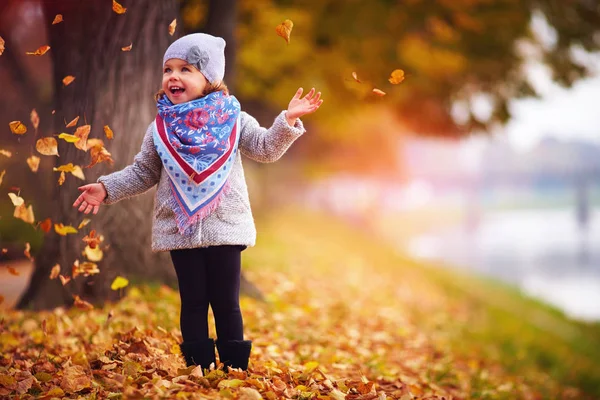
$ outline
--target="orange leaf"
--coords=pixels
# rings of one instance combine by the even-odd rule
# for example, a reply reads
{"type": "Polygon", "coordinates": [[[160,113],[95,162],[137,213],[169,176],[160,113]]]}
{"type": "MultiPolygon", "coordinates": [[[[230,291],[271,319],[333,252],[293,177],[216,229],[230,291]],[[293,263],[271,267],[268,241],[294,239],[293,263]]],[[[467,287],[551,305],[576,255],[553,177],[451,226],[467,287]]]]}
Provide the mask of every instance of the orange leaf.
{"type": "Polygon", "coordinates": [[[67,128],[72,127],[74,127],[77,123],[79,119],[79,116],[78,116],[75,118],[67,124],[66,125],[67,128]]]}
{"type": "Polygon", "coordinates": [[[5,49],[5,42],[3,38],[1,36],[0,38],[0,54],[1,56],[5,49]]]}
{"type": "Polygon", "coordinates": [[[276,27],[276,34],[285,39],[287,44],[289,45],[291,32],[293,27],[293,23],[291,20],[287,19],[285,21],[280,24],[276,27]]]}
{"type": "Polygon", "coordinates": [[[38,49],[33,52],[26,52],[27,55],[33,55],[40,56],[45,54],[50,48],[50,46],[46,45],[39,47],[38,49]]]}
{"type": "Polygon", "coordinates": [[[387,94],[379,89],[375,88],[371,91],[375,94],[379,96],[384,96],[387,94]]]}
{"type": "Polygon", "coordinates": [[[131,51],[132,47],[132,43],[128,46],[122,47],[121,50],[125,52],[131,51]]]}
{"type": "Polygon", "coordinates": [[[61,171],[58,181],[59,186],[62,186],[64,183],[66,179],[66,176],[64,171],[61,171]]]}
{"type": "Polygon", "coordinates": [[[40,121],[39,116],[36,110],[34,109],[33,109],[30,114],[30,119],[35,130],[37,131],[40,121]]]}
{"type": "Polygon", "coordinates": [[[52,223],[50,218],[48,218],[46,219],[40,223],[40,228],[46,233],[48,233],[52,227],[52,223]]]}
{"type": "Polygon", "coordinates": [[[75,147],[81,150],[86,151],[88,150],[87,145],[87,139],[89,134],[91,130],[91,126],[89,125],[85,125],[78,127],[75,132],[74,135],[80,139],[75,143],[75,147]]]}
{"type": "Polygon", "coordinates": [[[31,248],[30,243],[27,242],[25,245],[24,255],[30,260],[33,260],[30,253],[31,248]]]}
{"type": "Polygon", "coordinates": [[[110,153],[103,147],[97,146],[93,146],[90,150],[91,157],[92,159],[90,164],[85,168],[90,168],[98,163],[107,162],[112,165],[114,162],[112,158],[110,153]]]}
{"type": "Polygon", "coordinates": [[[107,139],[111,140],[112,138],[113,140],[114,134],[111,128],[107,125],[104,126],[104,131],[107,138],[107,139]]]}
{"type": "Polygon", "coordinates": [[[177,20],[175,18],[169,25],[169,33],[172,37],[175,32],[177,24],[177,20]]]}
{"type": "Polygon", "coordinates": [[[38,171],[40,160],[40,158],[34,155],[28,157],[26,161],[28,165],[32,172],[36,173],[38,171]]]}
{"type": "Polygon", "coordinates": [[[95,249],[97,246],[101,241],[100,237],[96,236],[96,231],[92,230],[89,234],[82,239],[91,249],[95,249]]]}
{"type": "Polygon", "coordinates": [[[25,125],[20,121],[13,121],[9,123],[9,125],[10,129],[13,134],[22,135],[26,133],[27,129],[25,125]]]}
{"type": "Polygon", "coordinates": [[[80,299],[81,298],[77,295],[74,295],[74,303],[75,307],[76,307],[83,310],[90,310],[94,309],[93,305],[88,302],[85,301],[80,299]]]}
{"type": "Polygon", "coordinates": [[[397,69],[392,72],[390,77],[388,81],[393,84],[398,84],[400,83],[405,79],[405,75],[404,71],[400,69],[397,69]]]}
{"type": "Polygon", "coordinates": [[[10,274],[14,275],[15,276],[19,276],[20,274],[14,267],[8,266],[7,267],[7,268],[10,274]]]}
{"type": "Polygon", "coordinates": [[[51,271],[50,278],[52,280],[58,277],[61,269],[59,264],[56,264],[52,269],[51,271]]]}
{"type": "Polygon", "coordinates": [[[119,14],[123,14],[125,13],[127,9],[117,2],[118,1],[113,0],[113,3],[112,8],[115,13],[119,14]]]}
{"type": "Polygon", "coordinates": [[[63,286],[67,284],[71,279],[71,277],[66,277],[62,275],[59,275],[59,279],[60,279],[63,286]]]}
{"type": "Polygon", "coordinates": [[[55,138],[51,137],[45,137],[37,140],[36,145],[36,149],[40,154],[49,156],[54,155],[59,156],[57,148],[58,144],[55,138]]]}
{"type": "Polygon", "coordinates": [[[59,24],[57,23],[63,22],[63,16],[61,14],[57,14],[54,19],[52,23],[52,25],[59,24]]]}
{"type": "Polygon", "coordinates": [[[70,75],[68,75],[64,77],[62,81],[64,86],[67,86],[75,80],[75,77],[70,75]]]}

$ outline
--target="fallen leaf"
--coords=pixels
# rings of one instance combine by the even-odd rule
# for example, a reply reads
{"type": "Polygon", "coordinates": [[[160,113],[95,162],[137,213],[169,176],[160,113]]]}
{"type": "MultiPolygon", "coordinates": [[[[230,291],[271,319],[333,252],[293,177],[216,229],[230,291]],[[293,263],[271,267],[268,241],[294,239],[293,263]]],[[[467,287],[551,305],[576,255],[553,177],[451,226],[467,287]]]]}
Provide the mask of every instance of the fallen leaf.
{"type": "Polygon", "coordinates": [[[24,255],[30,260],[32,260],[32,258],[30,252],[31,248],[30,243],[27,242],[25,245],[24,255]]]}
{"type": "Polygon", "coordinates": [[[113,139],[114,134],[113,133],[112,129],[107,125],[105,125],[104,128],[103,127],[106,136],[109,140],[113,139]]]}
{"type": "Polygon", "coordinates": [[[61,269],[59,264],[55,264],[57,265],[54,265],[51,271],[50,278],[52,280],[57,278],[60,274],[60,269],[61,269]]]}
{"type": "Polygon", "coordinates": [[[390,83],[394,84],[398,84],[402,82],[405,78],[405,74],[403,70],[399,69],[395,69],[391,74],[390,78],[388,79],[390,83]]]}
{"type": "Polygon", "coordinates": [[[46,45],[40,47],[33,52],[26,52],[27,55],[31,55],[40,56],[45,54],[50,48],[50,46],[46,45]]]}
{"type": "Polygon", "coordinates": [[[287,44],[289,45],[291,32],[293,27],[293,23],[291,20],[287,19],[285,21],[280,24],[276,27],[276,34],[285,39],[287,44]]]}
{"type": "Polygon", "coordinates": [[[0,54],[1,56],[5,49],[5,42],[3,38],[1,36],[0,38],[0,54]]]}
{"type": "MultiPolygon", "coordinates": [[[[74,393],[82,390],[91,387],[92,383],[91,378],[83,367],[79,365],[71,365],[63,370],[63,374],[60,386],[66,393],[74,393]]],[[[81,309],[88,310],[94,309],[92,305],[82,300],[77,296],[75,296],[75,306],[81,309]]]]}
{"type": "Polygon", "coordinates": [[[117,276],[114,280],[111,285],[111,289],[116,291],[127,286],[128,286],[129,282],[127,279],[120,276],[117,276]]]}
{"type": "Polygon", "coordinates": [[[22,220],[27,223],[32,224],[35,222],[35,219],[33,211],[32,204],[27,207],[23,204],[20,206],[16,207],[13,215],[14,217],[22,220]]]}
{"type": "Polygon", "coordinates": [[[66,76],[65,76],[62,81],[64,86],[67,86],[72,83],[75,79],[75,77],[70,75],[66,76]]]}
{"type": "Polygon", "coordinates": [[[172,37],[175,32],[177,24],[177,20],[175,18],[169,25],[169,33],[172,37]]]}
{"type": "Polygon", "coordinates": [[[13,121],[9,123],[9,125],[10,129],[13,134],[22,135],[26,133],[27,129],[25,125],[20,121],[13,121]]]}
{"type": "Polygon", "coordinates": [[[112,8],[115,13],[119,14],[123,14],[125,13],[127,9],[117,2],[118,1],[113,0],[113,4],[112,8]]]}
{"type": "Polygon", "coordinates": [[[30,119],[34,128],[36,131],[36,133],[39,126],[40,121],[39,116],[36,110],[34,109],[33,108],[30,114],[30,119]]]}
{"type": "Polygon", "coordinates": [[[352,76],[355,81],[359,83],[362,83],[359,79],[356,72],[352,72],[352,76]]]}
{"type": "Polygon", "coordinates": [[[131,51],[132,47],[132,43],[129,45],[121,48],[122,51],[126,52],[131,51]]]}
{"type": "Polygon", "coordinates": [[[16,207],[20,206],[24,204],[24,199],[13,193],[8,193],[8,195],[11,200],[11,201],[15,207],[16,207]]]}
{"type": "Polygon", "coordinates": [[[79,225],[77,229],[81,229],[87,225],[91,222],[91,219],[86,218],[85,217],[79,225]]]}
{"type": "Polygon", "coordinates": [[[7,268],[10,274],[15,276],[19,276],[20,274],[14,267],[8,266],[7,267],[7,268]]]}
{"type": "Polygon", "coordinates": [[[63,22],[63,16],[61,14],[57,14],[54,19],[52,23],[52,25],[59,24],[57,23],[63,22]]]}
{"type": "Polygon", "coordinates": [[[58,181],[59,186],[62,186],[64,183],[66,179],[66,176],[64,171],[63,170],[60,174],[58,181]]]}
{"type": "Polygon", "coordinates": [[[74,127],[77,123],[79,119],[79,116],[76,117],[71,121],[67,124],[66,125],[67,128],[72,127],[74,127]]]}
{"type": "Polygon", "coordinates": [[[40,139],[36,141],[36,149],[40,154],[50,156],[54,155],[59,156],[57,146],[58,148],[58,144],[55,138],[51,137],[46,137],[40,139]]]}
{"type": "Polygon", "coordinates": [[[12,157],[12,152],[11,152],[7,150],[0,149],[0,155],[2,155],[9,158],[12,157]]]}
{"type": "Polygon", "coordinates": [[[379,89],[375,88],[371,91],[375,94],[379,96],[384,96],[387,94],[379,89]]]}
{"type": "Polygon", "coordinates": [[[40,228],[46,233],[48,233],[52,227],[52,223],[50,218],[47,218],[39,224],[40,228]]]}
{"type": "Polygon", "coordinates": [[[61,223],[55,223],[54,226],[55,232],[60,235],[65,236],[68,234],[74,234],[78,232],[73,226],[69,225],[66,226],[61,223]]]}
{"type": "Polygon", "coordinates": [[[34,155],[28,157],[26,161],[28,165],[32,172],[36,173],[38,170],[40,162],[40,158],[34,155]]]}
{"type": "Polygon", "coordinates": [[[71,279],[71,277],[66,277],[62,275],[59,275],[59,279],[60,279],[62,285],[65,286],[71,279]]]}

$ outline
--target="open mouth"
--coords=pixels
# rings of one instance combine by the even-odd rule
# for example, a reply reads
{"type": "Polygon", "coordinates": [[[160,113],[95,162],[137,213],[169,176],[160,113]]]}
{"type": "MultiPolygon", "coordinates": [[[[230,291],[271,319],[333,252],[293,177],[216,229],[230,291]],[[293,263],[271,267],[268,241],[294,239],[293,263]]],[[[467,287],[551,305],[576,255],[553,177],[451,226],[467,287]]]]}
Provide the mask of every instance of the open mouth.
{"type": "Polygon", "coordinates": [[[177,86],[172,86],[174,87],[170,87],[169,90],[173,95],[177,95],[182,93],[186,90],[185,89],[177,86]]]}

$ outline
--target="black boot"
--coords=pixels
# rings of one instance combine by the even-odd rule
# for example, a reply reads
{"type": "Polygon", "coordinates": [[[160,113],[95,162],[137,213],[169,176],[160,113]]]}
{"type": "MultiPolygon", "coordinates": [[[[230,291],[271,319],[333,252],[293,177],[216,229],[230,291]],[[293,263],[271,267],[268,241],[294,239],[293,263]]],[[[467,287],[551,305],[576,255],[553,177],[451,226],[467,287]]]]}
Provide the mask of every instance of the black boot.
{"type": "Polygon", "coordinates": [[[180,348],[188,367],[194,365],[200,365],[206,369],[210,368],[210,364],[213,363],[216,365],[215,352],[215,343],[213,339],[207,339],[202,341],[186,342],[180,344],[180,348]]]}
{"type": "Polygon", "coordinates": [[[216,345],[218,350],[220,362],[224,363],[224,371],[228,371],[227,367],[238,368],[243,370],[247,370],[252,344],[252,342],[248,340],[237,340],[223,341],[217,340],[216,345]]]}

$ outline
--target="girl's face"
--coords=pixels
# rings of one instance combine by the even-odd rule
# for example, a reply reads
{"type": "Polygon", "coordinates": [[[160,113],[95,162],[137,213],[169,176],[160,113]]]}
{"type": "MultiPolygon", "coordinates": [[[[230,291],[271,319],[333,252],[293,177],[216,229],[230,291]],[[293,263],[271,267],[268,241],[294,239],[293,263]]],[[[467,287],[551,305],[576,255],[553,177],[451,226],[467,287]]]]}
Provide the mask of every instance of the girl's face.
{"type": "Polygon", "coordinates": [[[173,58],[168,60],[164,66],[163,72],[162,87],[170,101],[174,104],[179,104],[202,97],[204,90],[208,83],[205,77],[199,70],[182,59],[173,58]]]}

